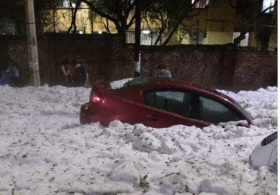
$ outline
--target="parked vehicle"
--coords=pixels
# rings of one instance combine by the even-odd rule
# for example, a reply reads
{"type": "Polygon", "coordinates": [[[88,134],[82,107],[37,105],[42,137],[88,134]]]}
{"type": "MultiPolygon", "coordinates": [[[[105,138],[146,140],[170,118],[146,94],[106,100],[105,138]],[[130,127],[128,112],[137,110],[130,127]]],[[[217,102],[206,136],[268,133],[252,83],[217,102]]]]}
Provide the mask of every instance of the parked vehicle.
{"type": "Polygon", "coordinates": [[[250,165],[254,168],[258,168],[261,166],[266,166],[277,167],[278,155],[277,157],[278,151],[278,132],[275,132],[264,138],[261,142],[257,144],[252,153],[250,156],[249,161],[250,165]]]}
{"type": "Polygon", "coordinates": [[[194,84],[191,84],[184,81],[168,78],[137,78],[125,83],[123,87],[116,89],[112,89],[109,82],[103,81],[96,81],[93,85],[88,103],[84,104],[81,108],[80,115],[80,122],[83,124],[97,121],[106,126],[112,121],[119,120],[125,123],[134,124],[141,123],[147,126],[158,128],[167,127],[174,125],[181,124],[189,126],[205,127],[211,124],[217,124],[222,122],[235,121],[241,121],[240,125],[248,126],[253,123],[250,114],[245,111],[239,104],[229,97],[214,90],[206,89],[194,84]]]}

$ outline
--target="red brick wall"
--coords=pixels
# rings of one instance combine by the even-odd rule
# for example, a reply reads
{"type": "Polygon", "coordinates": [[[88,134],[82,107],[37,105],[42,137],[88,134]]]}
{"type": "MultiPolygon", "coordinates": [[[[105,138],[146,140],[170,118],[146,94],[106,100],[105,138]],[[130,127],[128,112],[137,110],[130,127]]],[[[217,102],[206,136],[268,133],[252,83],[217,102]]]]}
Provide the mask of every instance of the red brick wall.
{"type": "MultiPolygon", "coordinates": [[[[171,71],[174,78],[179,78],[208,87],[231,90],[254,90],[259,88],[268,86],[271,78],[277,70],[277,52],[261,52],[250,49],[236,48],[231,45],[200,45],[196,46],[192,45],[179,45],[177,46],[168,46],[164,47],[146,46],[141,46],[141,76],[151,76],[155,75],[156,68],[159,63],[165,64],[171,71]]],[[[57,34],[53,34],[38,38],[38,47],[41,85],[47,84],[51,86],[60,83],[60,63],[65,58],[75,59],[76,58],[83,58],[90,69],[92,80],[105,79],[115,80],[134,76],[134,54],[133,45],[129,45],[123,49],[121,39],[117,36],[111,36],[106,34],[98,35],[79,35],[57,34]]],[[[0,67],[5,67],[11,64],[19,64],[21,77],[27,82],[28,78],[28,55],[26,37],[4,36],[0,36],[0,67]]]]}
{"type": "Polygon", "coordinates": [[[277,73],[277,52],[268,52],[252,51],[244,49],[239,51],[238,50],[236,66],[234,73],[233,84],[234,91],[235,90],[249,89],[253,90],[257,89],[261,87],[266,87],[277,73]]]}

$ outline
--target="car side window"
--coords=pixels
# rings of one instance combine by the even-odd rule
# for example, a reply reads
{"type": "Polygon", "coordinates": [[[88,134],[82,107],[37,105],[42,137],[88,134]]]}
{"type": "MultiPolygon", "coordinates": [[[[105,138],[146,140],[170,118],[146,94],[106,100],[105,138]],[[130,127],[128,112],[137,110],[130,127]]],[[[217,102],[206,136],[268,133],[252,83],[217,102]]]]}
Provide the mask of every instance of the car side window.
{"type": "Polygon", "coordinates": [[[144,100],[145,104],[154,107],[164,110],[168,111],[185,116],[190,116],[191,110],[191,95],[185,92],[175,91],[160,91],[156,92],[151,92],[144,94],[144,100]]]}
{"type": "Polygon", "coordinates": [[[221,103],[205,97],[199,97],[199,105],[200,119],[206,121],[216,124],[221,122],[236,121],[241,120],[241,118],[231,110],[227,107],[221,103]]]}

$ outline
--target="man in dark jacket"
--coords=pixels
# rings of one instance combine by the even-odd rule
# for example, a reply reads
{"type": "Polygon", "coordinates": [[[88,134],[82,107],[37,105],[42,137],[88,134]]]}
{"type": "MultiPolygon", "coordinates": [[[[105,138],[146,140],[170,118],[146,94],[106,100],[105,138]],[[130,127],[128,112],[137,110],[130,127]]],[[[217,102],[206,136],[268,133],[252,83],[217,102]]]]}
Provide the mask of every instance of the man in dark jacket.
{"type": "Polygon", "coordinates": [[[3,70],[1,70],[0,75],[0,85],[6,85],[7,84],[8,86],[10,78],[9,77],[8,73],[7,73],[3,70]]]}
{"type": "Polygon", "coordinates": [[[72,63],[72,65],[75,69],[74,81],[75,85],[80,86],[89,87],[89,75],[87,67],[83,64],[82,63],[81,61],[73,60],[72,63]]]}

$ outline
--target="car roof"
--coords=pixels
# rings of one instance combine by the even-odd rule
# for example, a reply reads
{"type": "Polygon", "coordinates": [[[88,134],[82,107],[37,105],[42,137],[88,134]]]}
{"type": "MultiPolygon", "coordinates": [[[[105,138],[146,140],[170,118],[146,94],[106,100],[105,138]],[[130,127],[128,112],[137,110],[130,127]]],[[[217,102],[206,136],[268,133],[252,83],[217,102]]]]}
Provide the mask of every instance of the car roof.
{"type": "Polygon", "coordinates": [[[139,77],[131,80],[127,82],[123,85],[122,89],[133,87],[140,86],[143,88],[148,89],[176,89],[189,90],[199,92],[210,95],[215,96],[219,96],[228,100],[232,102],[234,102],[234,100],[228,96],[217,91],[217,90],[204,87],[201,86],[195,83],[191,83],[180,79],[171,78],[163,77],[139,77]]]}

